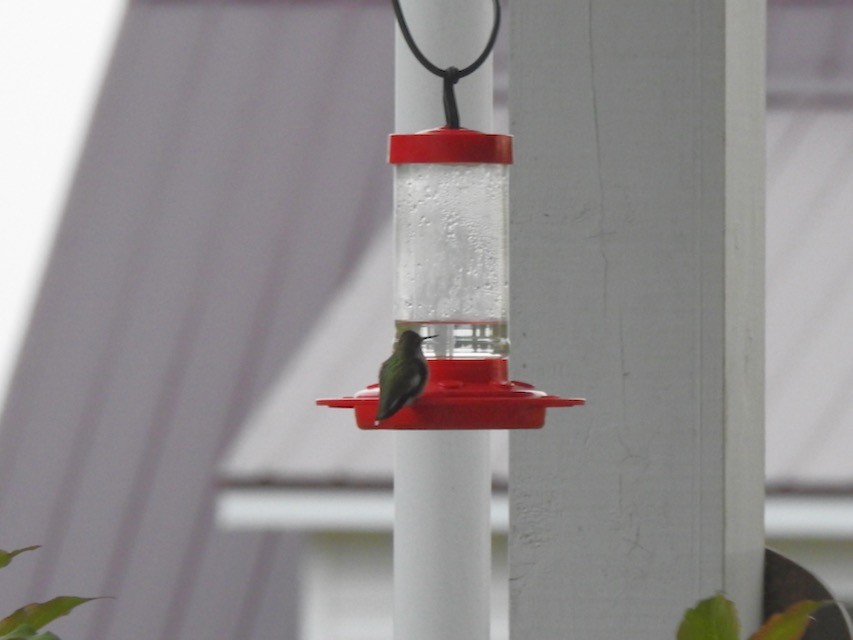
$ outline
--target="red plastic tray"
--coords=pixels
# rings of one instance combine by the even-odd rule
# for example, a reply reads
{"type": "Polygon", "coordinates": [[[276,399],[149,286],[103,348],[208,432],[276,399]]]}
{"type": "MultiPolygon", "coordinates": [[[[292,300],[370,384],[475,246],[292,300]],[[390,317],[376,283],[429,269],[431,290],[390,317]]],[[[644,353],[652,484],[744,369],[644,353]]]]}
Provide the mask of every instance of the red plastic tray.
{"type": "Polygon", "coordinates": [[[507,380],[507,360],[502,358],[469,360],[441,359],[427,359],[430,374],[429,381],[423,393],[414,403],[379,423],[375,421],[378,406],[379,390],[378,384],[371,385],[351,397],[318,399],[316,404],[329,407],[354,409],[356,422],[360,429],[401,429],[424,430],[459,429],[535,429],[544,426],[546,408],[578,406],[586,403],[583,398],[566,398],[548,394],[524,382],[507,380]]]}

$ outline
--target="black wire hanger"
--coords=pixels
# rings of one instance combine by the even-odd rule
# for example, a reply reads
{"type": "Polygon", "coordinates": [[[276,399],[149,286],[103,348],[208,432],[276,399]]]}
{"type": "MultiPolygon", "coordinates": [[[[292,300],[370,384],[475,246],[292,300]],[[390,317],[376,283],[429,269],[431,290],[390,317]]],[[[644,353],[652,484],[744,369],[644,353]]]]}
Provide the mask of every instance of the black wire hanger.
{"type": "Polygon", "coordinates": [[[469,75],[478,69],[489,56],[497,38],[500,22],[501,12],[499,0],[493,0],[494,6],[494,24],[488,41],[484,50],[474,62],[462,69],[452,66],[442,69],[431,62],[416,45],[403,15],[399,0],[392,0],[396,18],[405,41],[415,57],[427,70],[443,79],[443,100],[447,128],[460,129],[460,119],[454,90],[454,86],[460,79],[469,75]]]}

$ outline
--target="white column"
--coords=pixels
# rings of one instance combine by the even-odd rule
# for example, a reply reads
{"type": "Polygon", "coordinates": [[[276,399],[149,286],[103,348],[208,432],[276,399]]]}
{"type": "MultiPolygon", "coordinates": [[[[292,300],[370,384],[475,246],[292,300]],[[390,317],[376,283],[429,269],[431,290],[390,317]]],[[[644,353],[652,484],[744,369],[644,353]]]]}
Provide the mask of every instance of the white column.
{"type": "Polygon", "coordinates": [[[486,640],[489,636],[490,551],[489,512],[489,467],[488,432],[398,432],[396,439],[394,558],[394,636],[396,640],[486,640]]]}
{"type": "Polygon", "coordinates": [[[755,629],[760,613],[763,552],[763,200],[764,3],[749,0],[638,0],[632,2],[547,0],[512,3],[510,111],[516,150],[511,197],[512,374],[557,394],[586,396],[586,407],[550,413],[543,432],[512,433],[510,459],[511,537],[511,630],[513,639],[672,638],[684,609],[722,589],[737,602],[745,630],[755,629]]]}
{"type": "MultiPolygon", "coordinates": [[[[490,542],[489,506],[491,481],[488,432],[397,432],[394,487],[395,501],[394,558],[394,637],[398,640],[487,640],[489,633],[490,542]]],[[[423,53],[438,66],[463,68],[475,60],[485,45],[492,25],[492,6],[487,2],[457,0],[401,1],[409,29],[423,53]]],[[[396,44],[395,83],[395,131],[403,134],[444,125],[441,79],[429,73],[414,59],[398,31],[396,44]]],[[[478,71],[457,83],[456,92],[462,127],[491,131],[492,120],[492,67],[490,59],[478,71]]]]}

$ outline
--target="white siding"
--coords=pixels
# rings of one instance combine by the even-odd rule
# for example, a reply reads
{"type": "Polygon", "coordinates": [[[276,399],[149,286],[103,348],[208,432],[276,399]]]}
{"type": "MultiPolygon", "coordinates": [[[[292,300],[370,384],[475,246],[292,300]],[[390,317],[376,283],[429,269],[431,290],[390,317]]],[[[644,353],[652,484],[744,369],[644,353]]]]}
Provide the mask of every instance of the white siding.
{"type": "MultiPolygon", "coordinates": [[[[302,575],[305,587],[302,598],[301,618],[302,640],[393,640],[393,624],[392,543],[390,534],[312,534],[307,542],[302,559],[302,575]]],[[[506,537],[498,536],[492,538],[491,640],[508,640],[508,575],[506,537]]]]}

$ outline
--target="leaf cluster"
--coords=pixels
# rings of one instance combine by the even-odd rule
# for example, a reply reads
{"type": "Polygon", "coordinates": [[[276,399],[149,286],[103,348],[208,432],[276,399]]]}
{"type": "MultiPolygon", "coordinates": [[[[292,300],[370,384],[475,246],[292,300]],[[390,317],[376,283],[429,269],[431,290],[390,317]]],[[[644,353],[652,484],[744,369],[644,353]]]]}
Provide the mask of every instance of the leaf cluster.
{"type": "MultiPolygon", "coordinates": [[[[56,619],[67,614],[76,607],[82,604],[99,598],[87,598],[71,596],[60,596],[41,603],[33,603],[23,606],[4,618],[0,619],[0,640],[60,640],[56,635],[41,629],[56,619]]],[[[8,566],[15,557],[25,552],[36,550],[40,547],[36,545],[10,551],[0,550],[0,568],[8,566]]]]}
{"type": "MultiPolygon", "coordinates": [[[[716,596],[700,601],[697,606],[686,611],[677,633],[677,640],[740,640],[740,625],[735,605],[721,594],[716,596]]],[[[821,607],[831,603],[827,601],[804,600],[794,604],[784,611],[773,615],[748,640],[801,640],[812,619],[812,615],[821,607]]]]}

